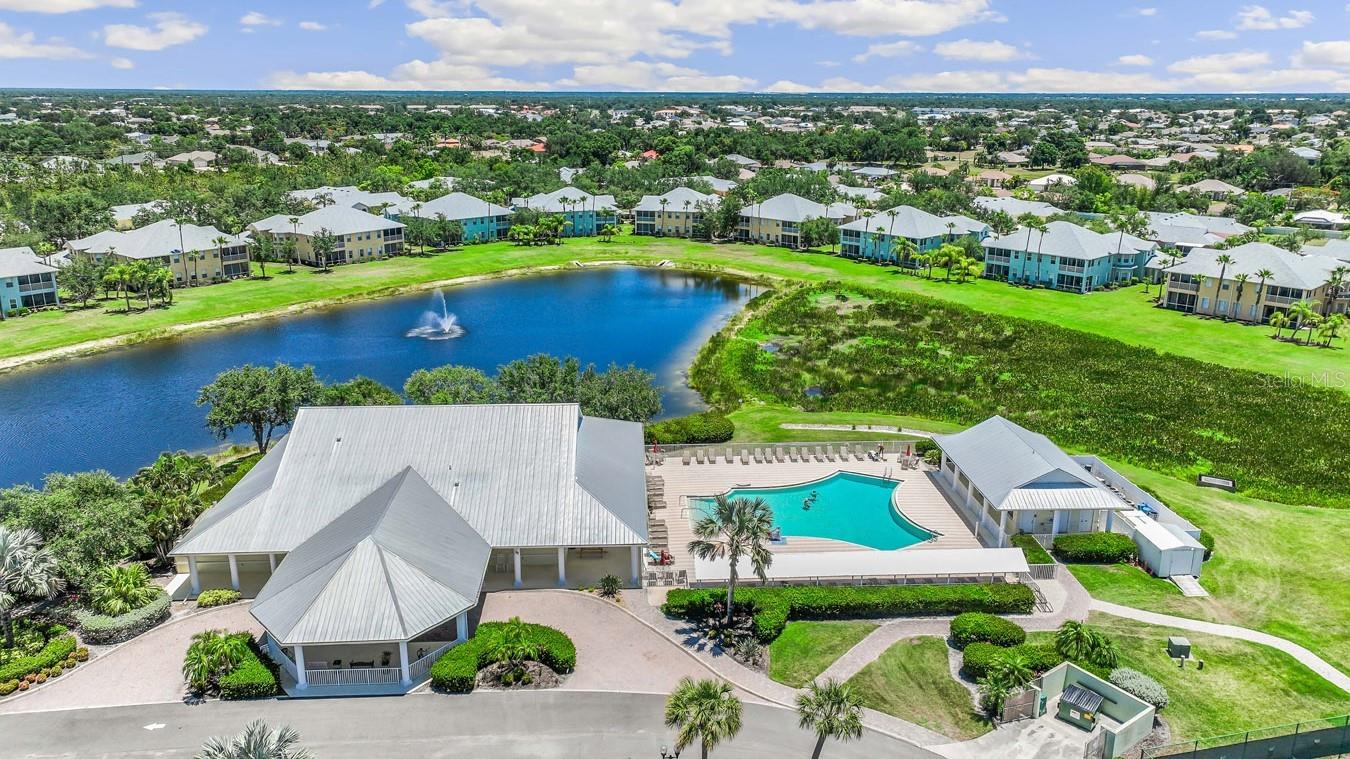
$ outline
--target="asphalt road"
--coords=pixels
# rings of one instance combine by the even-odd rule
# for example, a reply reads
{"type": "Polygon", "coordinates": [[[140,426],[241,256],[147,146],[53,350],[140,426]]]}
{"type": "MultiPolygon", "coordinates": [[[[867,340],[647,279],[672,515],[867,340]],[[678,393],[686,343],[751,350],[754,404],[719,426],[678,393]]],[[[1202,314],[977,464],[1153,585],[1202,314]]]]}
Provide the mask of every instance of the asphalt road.
{"type": "MultiPolygon", "coordinates": [[[[465,696],[422,694],[394,698],[285,700],[270,702],[213,702],[192,707],[181,703],[0,715],[0,754],[7,759],[64,757],[84,759],[190,759],[211,735],[235,735],[252,719],[262,717],[273,727],[289,723],[317,759],[359,759],[515,757],[657,758],[661,745],[671,745],[673,733],[662,725],[663,694],[539,691],[510,693],[480,692],[465,696]]],[[[746,704],[743,730],[734,740],[712,752],[717,759],[811,757],[816,738],[797,727],[795,712],[781,708],[746,704]]],[[[872,758],[917,759],[939,755],[868,730],[859,742],[828,744],[822,754],[830,759],[872,758]]],[[[684,756],[698,757],[697,747],[690,747],[684,756]]]]}

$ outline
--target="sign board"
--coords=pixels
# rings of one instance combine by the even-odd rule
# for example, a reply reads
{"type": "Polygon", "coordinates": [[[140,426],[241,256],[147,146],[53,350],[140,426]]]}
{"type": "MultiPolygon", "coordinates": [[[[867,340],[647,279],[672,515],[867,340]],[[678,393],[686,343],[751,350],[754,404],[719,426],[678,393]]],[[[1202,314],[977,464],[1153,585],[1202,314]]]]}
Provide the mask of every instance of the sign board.
{"type": "Polygon", "coordinates": [[[1233,479],[1201,474],[1197,478],[1197,485],[1203,487],[1208,487],[1222,489],[1233,493],[1236,489],[1236,485],[1233,479]]]}

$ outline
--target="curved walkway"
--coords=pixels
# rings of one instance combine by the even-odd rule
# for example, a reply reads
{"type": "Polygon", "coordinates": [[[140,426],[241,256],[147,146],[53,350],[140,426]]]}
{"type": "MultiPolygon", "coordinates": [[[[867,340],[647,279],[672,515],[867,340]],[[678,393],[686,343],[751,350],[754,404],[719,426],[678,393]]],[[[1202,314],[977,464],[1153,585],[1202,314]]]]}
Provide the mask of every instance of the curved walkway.
{"type": "Polygon", "coordinates": [[[1141,622],[1248,641],[1268,646],[1289,654],[1302,664],[1343,690],[1350,693],[1350,678],[1312,652],[1298,644],[1276,636],[1242,627],[1156,613],[1094,599],[1091,603],[1090,609],[1141,622]]]}

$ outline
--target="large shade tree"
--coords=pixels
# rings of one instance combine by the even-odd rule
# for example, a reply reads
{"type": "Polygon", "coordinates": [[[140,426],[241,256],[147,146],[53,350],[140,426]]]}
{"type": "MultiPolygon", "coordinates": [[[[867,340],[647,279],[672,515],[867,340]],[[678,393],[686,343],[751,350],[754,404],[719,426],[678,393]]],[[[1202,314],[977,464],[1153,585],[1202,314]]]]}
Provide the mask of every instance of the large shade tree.
{"type": "Polygon", "coordinates": [[[300,406],[311,404],[319,397],[322,387],[311,366],[297,368],[281,362],[270,368],[248,364],[224,371],[200,390],[196,404],[209,406],[205,425],[221,440],[225,440],[241,425],[249,428],[260,453],[266,453],[276,429],[291,425],[300,406]]]}

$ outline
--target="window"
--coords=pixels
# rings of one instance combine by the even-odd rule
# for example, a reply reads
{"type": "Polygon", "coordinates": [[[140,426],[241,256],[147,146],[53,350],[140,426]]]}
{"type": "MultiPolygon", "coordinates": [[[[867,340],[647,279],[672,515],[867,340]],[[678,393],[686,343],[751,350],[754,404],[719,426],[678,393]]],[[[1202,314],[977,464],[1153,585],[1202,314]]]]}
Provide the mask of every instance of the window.
{"type": "Polygon", "coordinates": [[[1201,300],[1201,309],[1207,309],[1209,306],[1209,298],[1204,296],[1201,300]]]}

